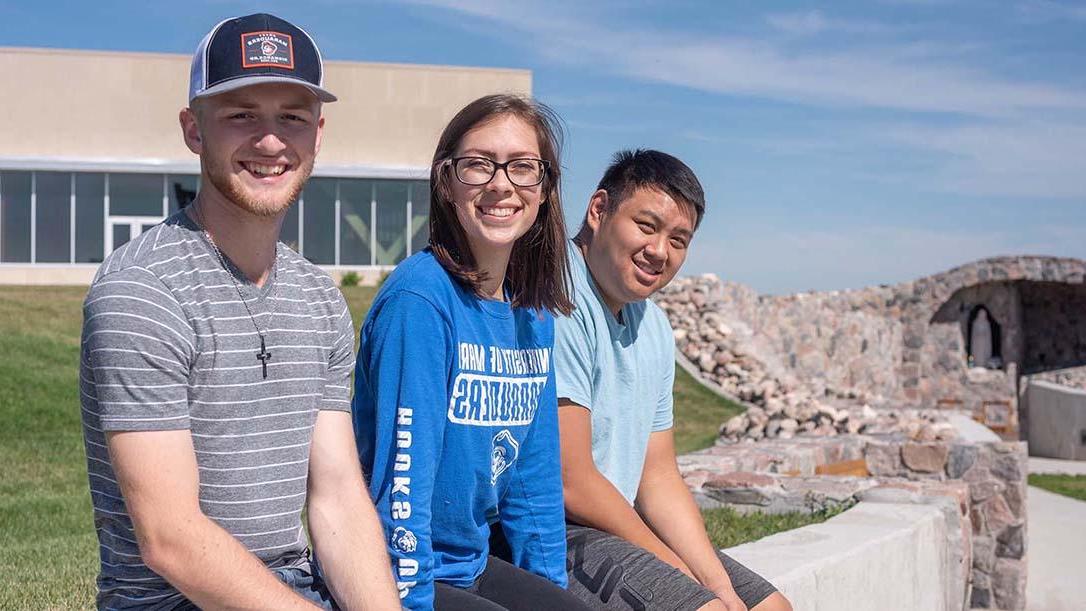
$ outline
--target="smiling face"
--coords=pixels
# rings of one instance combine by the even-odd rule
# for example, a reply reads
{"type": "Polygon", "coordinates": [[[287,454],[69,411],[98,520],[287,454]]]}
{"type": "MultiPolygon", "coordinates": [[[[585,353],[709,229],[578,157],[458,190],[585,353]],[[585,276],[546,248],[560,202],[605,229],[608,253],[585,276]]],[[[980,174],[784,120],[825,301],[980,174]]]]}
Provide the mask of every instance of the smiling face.
{"type": "Polygon", "coordinates": [[[272,217],[283,213],[297,197],[311,172],[320,141],[323,125],[320,102],[304,87],[290,84],[271,83],[250,86],[199,100],[194,109],[184,109],[180,116],[186,143],[193,152],[200,155],[203,187],[212,196],[220,196],[252,214],[265,217],[272,217]]]}
{"type": "Polygon", "coordinates": [[[624,304],[645,299],[669,283],[683,264],[694,229],[694,216],[690,206],[682,205],[661,190],[642,188],[636,190],[615,207],[609,204],[607,191],[596,191],[589,203],[587,225],[592,231],[591,238],[584,250],[587,265],[609,308],[616,314],[624,304]]]}
{"type": "MultiPolygon", "coordinates": [[[[487,184],[479,186],[464,185],[450,173],[449,194],[457,217],[476,261],[482,268],[495,257],[508,258],[516,240],[525,234],[536,220],[543,197],[543,185],[519,187],[510,182],[505,172],[498,170],[487,184]]],[[[501,115],[476,126],[463,135],[453,157],[475,156],[487,158],[500,163],[517,158],[541,158],[537,133],[530,124],[514,115],[501,115]]],[[[452,166],[445,170],[454,173],[452,166]]]]}

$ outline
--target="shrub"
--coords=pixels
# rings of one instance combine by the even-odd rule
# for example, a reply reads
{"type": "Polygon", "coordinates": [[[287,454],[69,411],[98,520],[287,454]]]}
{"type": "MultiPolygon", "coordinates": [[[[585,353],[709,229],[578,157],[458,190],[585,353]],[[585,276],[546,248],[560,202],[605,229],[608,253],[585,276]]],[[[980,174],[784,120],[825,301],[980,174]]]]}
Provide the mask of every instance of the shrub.
{"type": "Polygon", "coordinates": [[[361,279],[358,273],[354,271],[348,271],[341,276],[340,283],[341,287],[354,287],[359,285],[361,279]]]}

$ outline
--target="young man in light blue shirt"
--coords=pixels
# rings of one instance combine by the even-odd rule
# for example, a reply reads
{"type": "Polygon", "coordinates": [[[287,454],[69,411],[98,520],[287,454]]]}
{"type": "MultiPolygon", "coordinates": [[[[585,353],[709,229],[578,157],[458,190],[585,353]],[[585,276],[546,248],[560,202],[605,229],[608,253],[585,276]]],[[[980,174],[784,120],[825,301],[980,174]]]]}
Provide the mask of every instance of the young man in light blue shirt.
{"type": "Polygon", "coordinates": [[[584,223],[569,248],[575,310],[571,316],[556,319],[554,356],[558,399],[569,562],[570,590],[596,609],[707,609],[788,611],[791,605],[771,584],[736,561],[716,551],[707,536],[700,513],[677,468],[672,430],[672,388],[675,364],[673,332],[663,312],[648,298],[677,274],[704,211],[704,192],[694,173],[677,158],[654,150],[618,152],[590,200],[584,223]]]}

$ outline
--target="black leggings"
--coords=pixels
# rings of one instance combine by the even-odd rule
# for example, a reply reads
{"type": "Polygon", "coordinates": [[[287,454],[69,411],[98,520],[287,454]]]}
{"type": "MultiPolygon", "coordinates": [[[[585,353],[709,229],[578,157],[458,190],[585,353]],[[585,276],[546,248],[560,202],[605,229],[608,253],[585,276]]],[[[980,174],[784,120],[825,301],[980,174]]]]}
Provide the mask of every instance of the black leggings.
{"type": "Polygon", "coordinates": [[[491,555],[481,576],[469,588],[460,588],[440,582],[435,583],[434,611],[471,611],[475,610],[490,611],[531,611],[549,609],[558,609],[564,611],[588,611],[588,607],[573,595],[546,579],[522,569],[491,555]]]}

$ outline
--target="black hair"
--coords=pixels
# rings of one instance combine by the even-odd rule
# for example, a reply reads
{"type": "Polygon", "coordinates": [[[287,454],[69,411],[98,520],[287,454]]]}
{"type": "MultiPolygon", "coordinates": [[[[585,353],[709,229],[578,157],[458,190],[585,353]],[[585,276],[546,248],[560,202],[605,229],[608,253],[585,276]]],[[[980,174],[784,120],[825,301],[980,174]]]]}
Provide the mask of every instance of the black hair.
{"type": "MultiPolygon", "coordinates": [[[[656,150],[646,149],[627,150],[616,152],[596,189],[608,192],[607,212],[613,212],[628,197],[640,189],[654,189],[667,194],[680,205],[688,206],[694,213],[694,230],[699,226],[705,211],[704,191],[694,172],[684,163],[676,157],[656,150]]],[[[583,225],[580,233],[591,233],[587,225],[583,225]]]]}

